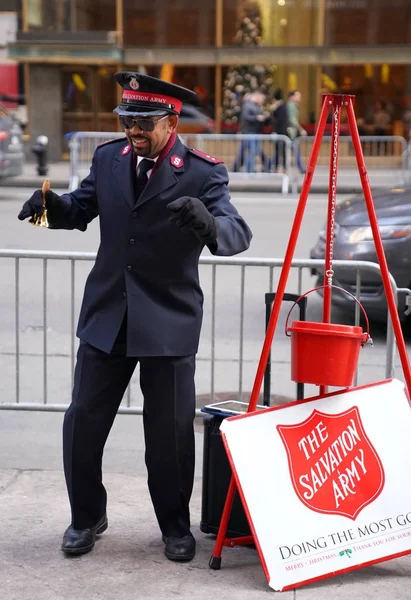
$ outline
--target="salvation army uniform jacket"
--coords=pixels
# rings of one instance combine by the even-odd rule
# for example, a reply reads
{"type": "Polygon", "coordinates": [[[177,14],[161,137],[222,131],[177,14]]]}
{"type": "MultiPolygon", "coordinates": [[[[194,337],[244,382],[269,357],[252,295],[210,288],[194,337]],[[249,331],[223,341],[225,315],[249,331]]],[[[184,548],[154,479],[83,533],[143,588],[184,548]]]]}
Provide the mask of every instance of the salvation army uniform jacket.
{"type": "Polygon", "coordinates": [[[137,201],[134,194],[135,170],[131,148],[126,138],[114,140],[98,147],[94,154],[90,171],[77,190],[61,196],[66,205],[63,219],[53,224],[53,228],[85,230],[92,219],[99,215],[101,239],[95,263],[87,279],[77,331],[78,337],[106,353],[110,353],[127,310],[127,355],[140,357],[192,355],[197,352],[202,319],[203,295],[199,284],[198,265],[199,257],[204,246],[193,233],[183,233],[169,218],[171,214],[166,207],[172,201],[182,196],[198,197],[216,219],[217,243],[210,250],[213,254],[227,256],[234,255],[248,249],[252,235],[250,229],[230,201],[227,170],[221,161],[185,146],[175,135],[156,163],[148,183],[137,201]]]}

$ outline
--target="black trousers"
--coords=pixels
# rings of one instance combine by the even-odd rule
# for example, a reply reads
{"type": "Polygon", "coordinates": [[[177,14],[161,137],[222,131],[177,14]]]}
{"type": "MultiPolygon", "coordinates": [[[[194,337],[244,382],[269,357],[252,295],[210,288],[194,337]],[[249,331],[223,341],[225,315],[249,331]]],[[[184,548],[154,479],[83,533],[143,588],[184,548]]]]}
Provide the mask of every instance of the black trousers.
{"type": "Polygon", "coordinates": [[[275,152],[274,167],[276,171],[280,166],[285,169],[286,167],[286,146],[284,141],[280,140],[280,141],[275,142],[275,152]]]}
{"type": "Polygon", "coordinates": [[[106,511],[107,495],[102,480],[102,460],[104,447],[122,398],[138,361],[140,365],[140,384],[144,399],[143,420],[146,450],[145,457],[148,474],[148,485],[156,516],[162,533],[167,536],[185,536],[190,530],[189,503],[193,487],[195,454],[194,443],[195,390],[194,382],[195,356],[173,357],[136,358],[117,354],[107,354],[81,341],[78,352],[75,372],[72,402],[65,415],[63,427],[63,454],[65,475],[72,513],[72,524],[75,529],[83,529],[95,525],[106,511]]]}

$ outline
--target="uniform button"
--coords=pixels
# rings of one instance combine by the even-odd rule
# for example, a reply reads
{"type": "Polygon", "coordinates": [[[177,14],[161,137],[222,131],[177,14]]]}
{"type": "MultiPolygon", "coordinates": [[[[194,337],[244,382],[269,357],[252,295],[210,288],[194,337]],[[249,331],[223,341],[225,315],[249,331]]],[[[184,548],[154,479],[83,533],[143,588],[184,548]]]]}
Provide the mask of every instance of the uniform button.
{"type": "Polygon", "coordinates": [[[128,271],[131,271],[132,269],[131,265],[128,265],[127,268],[128,271]]]}
{"type": "Polygon", "coordinates": [[[135,243],[135,241],[132,237],[129,241],[129,242],[130,245],[134,245],[135,243]]]}
{"type": "Polygon", "coordinates": [[[132,217],[135,217],[133,218],[137,217],[137,212],[132,212],[132,217]]]}
{"type": "Polygon", "coordinates": [[[125,292],[123,292],[123,297],[127,297],[127,293],[125,292]]]}

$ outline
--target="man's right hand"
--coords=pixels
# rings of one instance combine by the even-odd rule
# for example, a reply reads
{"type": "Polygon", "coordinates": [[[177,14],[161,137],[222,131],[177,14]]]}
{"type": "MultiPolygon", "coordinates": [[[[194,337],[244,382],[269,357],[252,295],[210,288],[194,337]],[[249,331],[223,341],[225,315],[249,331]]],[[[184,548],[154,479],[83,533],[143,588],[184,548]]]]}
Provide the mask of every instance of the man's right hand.
{"type": "MultiPolygon", "coordinates": [[[[19,221],[31,217],[35,215],[41,216],[44,212],[43,201],[43,194],[41,189],[35,191],[29,200],[25,202],[18,216],[19,221]]],[[[47,211],[47,215],[50,222],[57,220],[63,211],[64,207],[64,203],[60,196],[55,193],[51,190],[48,190],[45,194],[45,202],[47,211]]]]}

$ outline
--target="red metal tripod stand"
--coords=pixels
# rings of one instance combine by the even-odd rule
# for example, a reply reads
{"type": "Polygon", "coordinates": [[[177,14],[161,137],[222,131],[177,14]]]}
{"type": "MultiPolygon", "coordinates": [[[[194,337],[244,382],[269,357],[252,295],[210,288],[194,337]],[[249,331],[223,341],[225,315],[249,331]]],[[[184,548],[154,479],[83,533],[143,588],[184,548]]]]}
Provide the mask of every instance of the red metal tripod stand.
{"type": "MultiPolygon", "coordinates": [[[[297,241],[328,116],[330,110],[332,110],[332,126],[327,221],[325,265],[324,282],[329,281],[329,285],[325,285],[323,301],[323,323],[329,323],[331,314],[331,290],[333,237],[337,180],[337,170],[341,109],[345,108],[367,209],[389,310],[409,397],[411,397],[411,370],[393,292],[391,287],[389,272],[377,221],[372,195],[353,108],[354,95],[327,94],[323,96],[321,113],[298,204],[271,313],[251,395],[247,412],[253,412],[256,408],[275,331],[297,241]]],[[[253,536],[237,538],[225,538],[236,490],[236,484],[232,475],[230,482],[214,549],[209,564],[212,569],[219,569],[221,565],[221,555],[223,546],[245,545],[253,543],[253,536]]],[[[325,389],[320,386],[320,394],[325,393],[325,389]]]]}

